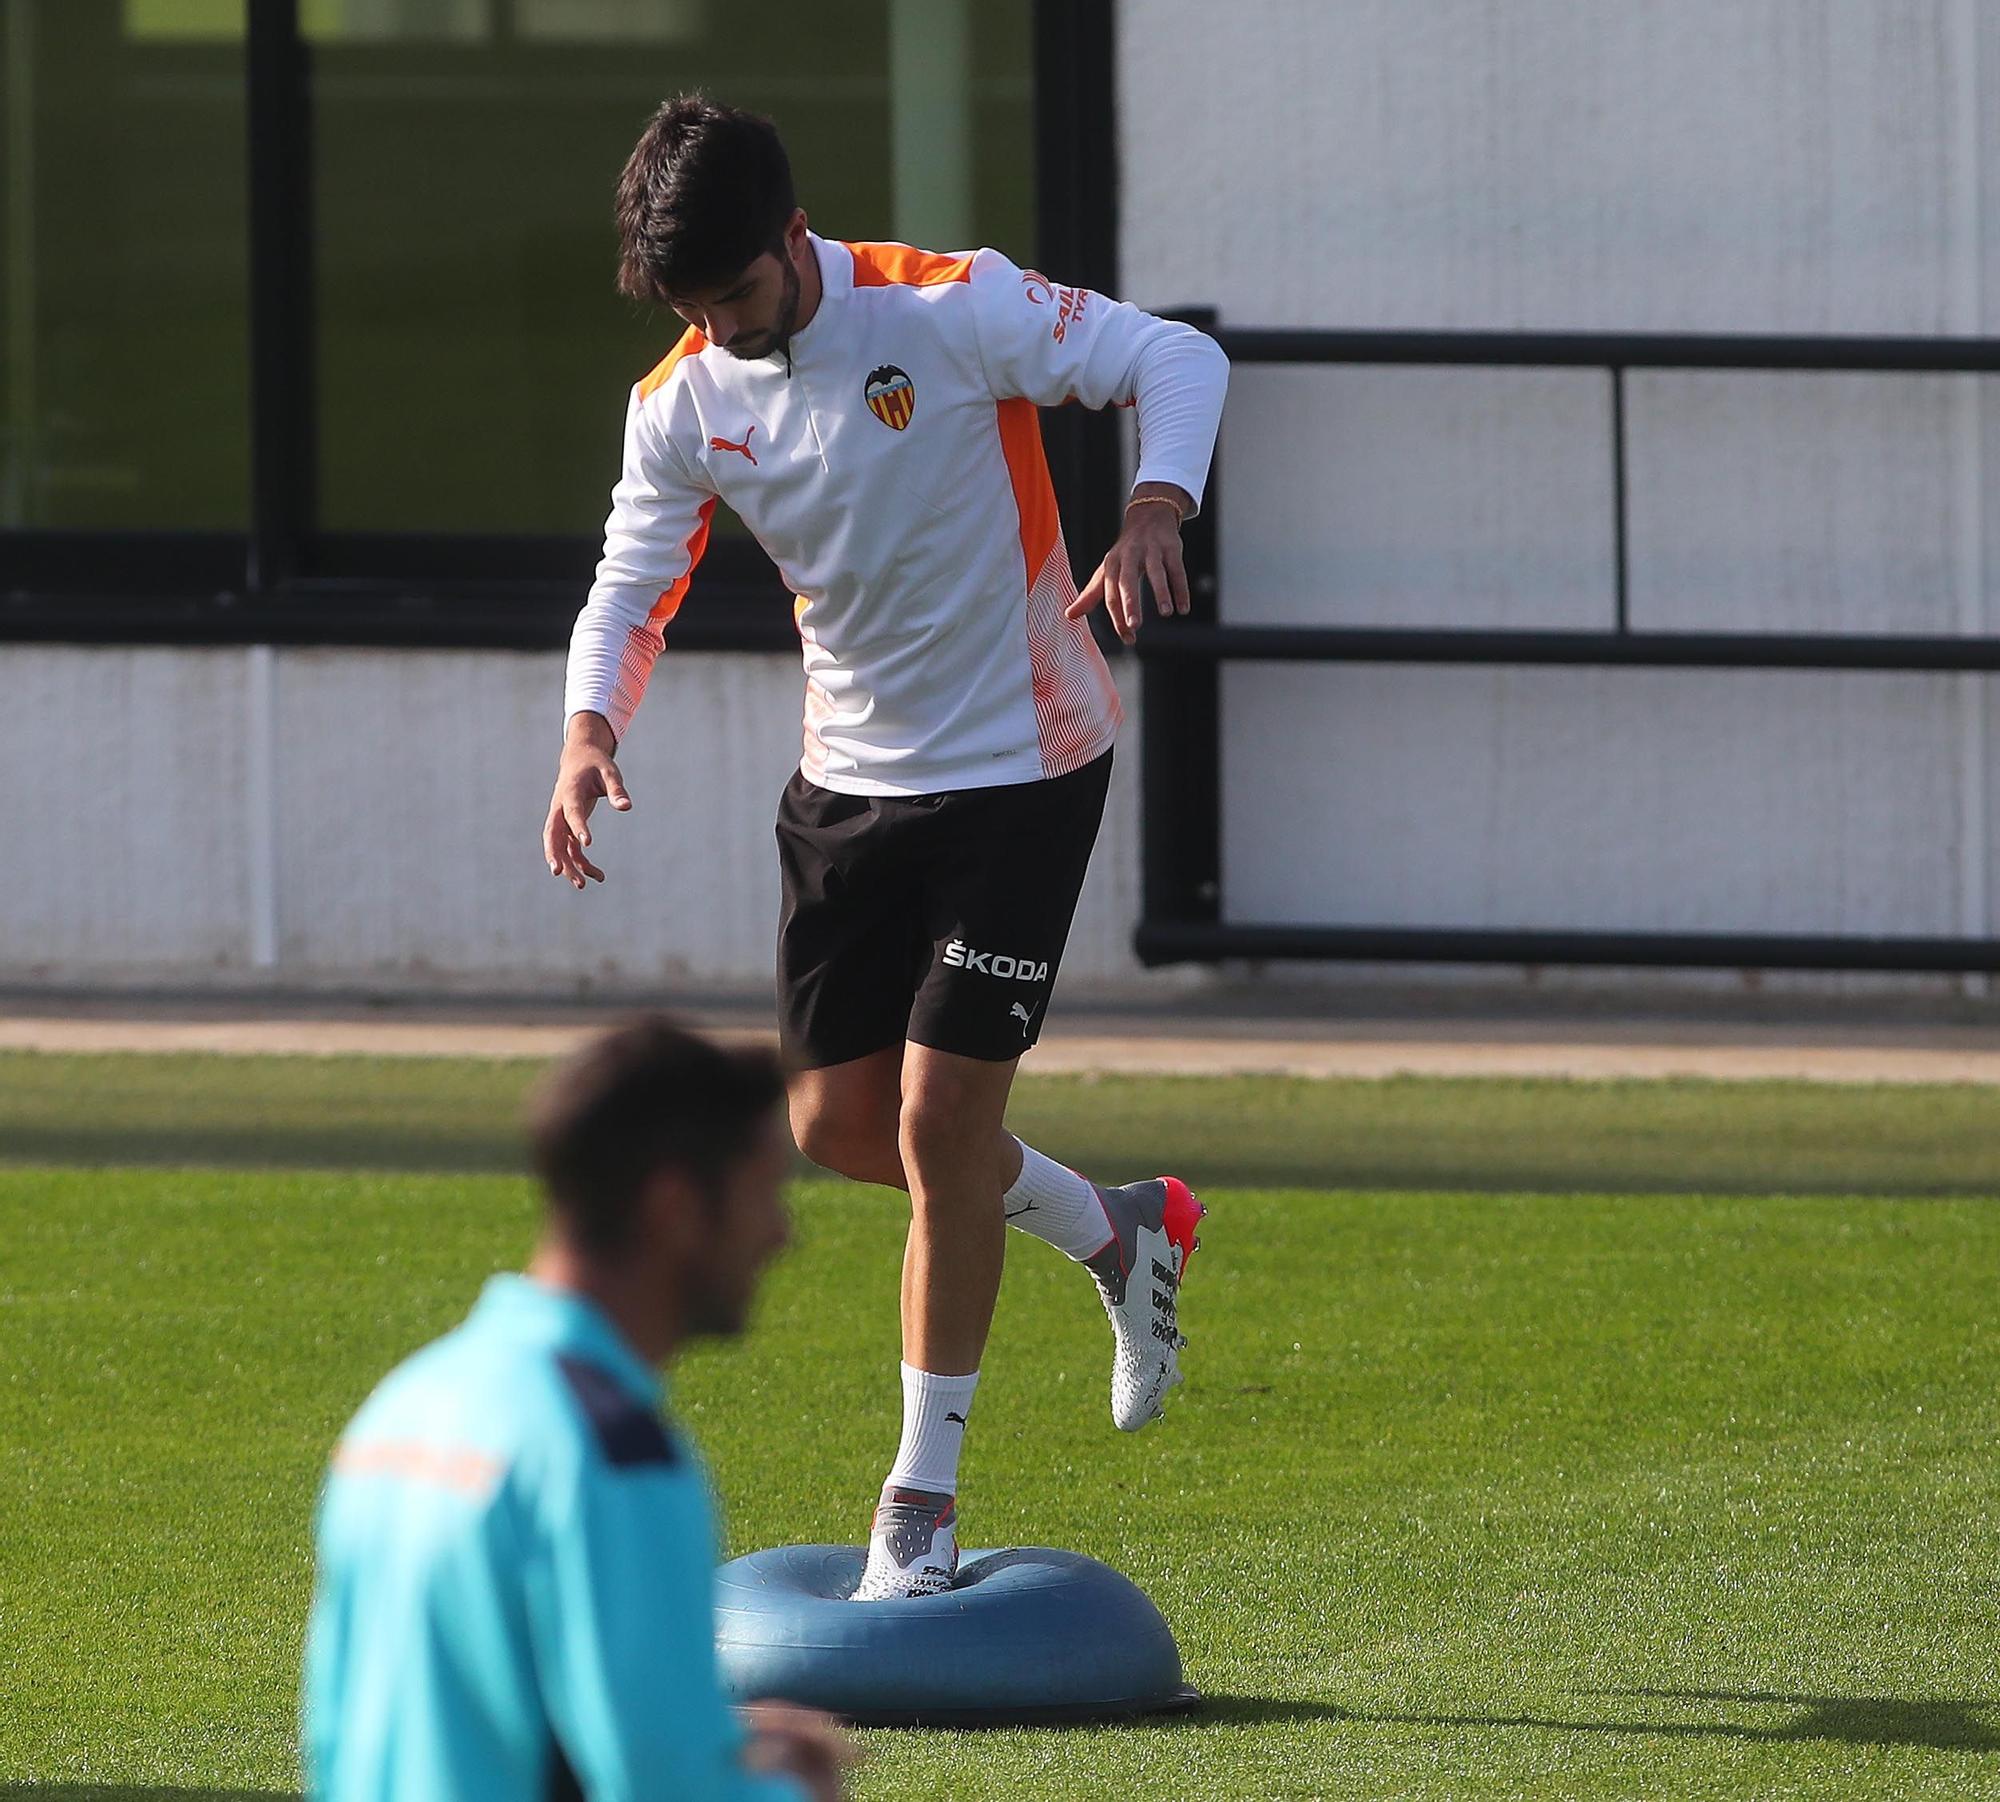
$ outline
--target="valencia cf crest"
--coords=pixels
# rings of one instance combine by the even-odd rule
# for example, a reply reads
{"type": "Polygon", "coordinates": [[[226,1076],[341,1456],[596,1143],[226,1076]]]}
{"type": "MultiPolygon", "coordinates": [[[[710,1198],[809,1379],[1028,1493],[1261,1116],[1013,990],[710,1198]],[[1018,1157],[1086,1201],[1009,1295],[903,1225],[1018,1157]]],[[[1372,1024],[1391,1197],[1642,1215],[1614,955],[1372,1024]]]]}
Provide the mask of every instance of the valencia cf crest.
{"type": "Polygon", "coordinates": [[[864,396],[871,411],[885,424],[897,431],[905,429],[913,417],[915,393],[911,378],[900,367],[884,365],[873,370],[867,378],[864,387],[864,396]]]}

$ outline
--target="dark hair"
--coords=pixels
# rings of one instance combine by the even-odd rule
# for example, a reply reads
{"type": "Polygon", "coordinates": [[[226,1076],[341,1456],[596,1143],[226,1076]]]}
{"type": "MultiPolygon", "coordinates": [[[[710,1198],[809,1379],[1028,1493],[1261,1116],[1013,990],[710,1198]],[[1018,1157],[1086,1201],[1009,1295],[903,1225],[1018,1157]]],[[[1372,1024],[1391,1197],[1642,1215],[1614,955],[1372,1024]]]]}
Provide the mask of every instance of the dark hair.
{"type": "Polygon", "coordinates": [[[617,288],[632,298],[669,304],[675,295],[728,284],[761,255],[778,249],[796,206],[789,160],[770,119],[717,103],[696,92],[666,100],[653,115],[624,167],[617,189],[616,215],[622,250],[617,288]]]}
{"type": "Polygon", "coordinates": [[[637,1204],[649,1180],[668,1168],[687,1172],[712,1196],[719,1196],[730,1167],[752,1150],[760,1128],[785,1091],[776,1058],[761,1048],[723,1048],[681,1028],[664,1016],[648,1014],[594,1038],[551,1070],[539,1084],[530,1104],[529,1129],[533,1161],[550,1204],[588,1251],[613,1253],[628,1241],[637,1204]]]}

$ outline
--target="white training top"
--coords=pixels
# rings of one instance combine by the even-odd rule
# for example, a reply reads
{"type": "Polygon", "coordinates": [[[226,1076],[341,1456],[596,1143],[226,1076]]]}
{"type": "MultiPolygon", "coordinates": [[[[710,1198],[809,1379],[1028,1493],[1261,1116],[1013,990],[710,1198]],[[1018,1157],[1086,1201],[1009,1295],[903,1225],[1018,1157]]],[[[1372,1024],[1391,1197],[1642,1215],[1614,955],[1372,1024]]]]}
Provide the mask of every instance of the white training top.
{"type": "Polygon", "coordinates": [[[1084,289],[1058,286],[989,249],[949,257],[896,244],[841,243],[812,236],[824,297],[785,355],[737,360],[692,329],[633,392],[603,558],[571,637],[564,713],[600,712],[622,740],[705,544],[718,497],[743,519],[792,589],[806,672],[802,773],[819,786],[850,794],[923,794],[1047,779],[1081,767],[1108,749],[1122,715],[1110,674],[1084,622],[1062,618],[1075,594],[1035,408],[1067,401],[1137,406],[1141,453],[1137,482],[1166,481],[1200,497],[1220,420],[1228,363],[1211,338],[1084,289]]]}

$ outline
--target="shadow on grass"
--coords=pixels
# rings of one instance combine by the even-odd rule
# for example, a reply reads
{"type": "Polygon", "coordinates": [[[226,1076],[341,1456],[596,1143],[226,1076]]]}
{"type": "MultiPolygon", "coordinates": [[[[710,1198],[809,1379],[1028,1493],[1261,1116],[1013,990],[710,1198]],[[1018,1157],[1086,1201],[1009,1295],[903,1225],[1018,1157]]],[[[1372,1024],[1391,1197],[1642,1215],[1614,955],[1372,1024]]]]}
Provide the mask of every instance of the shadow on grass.
{"type": "Polygon", "coordinates": [[[1337,1704],[1296,1699],[1254,1697],[1204,1691],[1198,1703],[1176,1717],[1160,1716],[1161,1722],[1199,1728],[1222,1726],[1265,1726],[1323,1721],[1340,1722],[1365,1718],[1337,1704]]]}
{"type": "MultiPolygon", "coordinates": [[[[1990,1091],[1973,1087],[1468,1079],[1066,1078],[1025,1075],[1016,1087],[1008,1123],[1033,1143],[1110,1181],[1167,1168],[1199,1185],[1429,1191],[1947,1196],[2000,1194],[2000,1122],[1990,1091]]],[[[0,1053],[0,1160],[10,1164],[215,1166],[525,1174],[521,1109],[537,1064],[459,1060],[0,1053]]]]}
{"type": "MultiPolygon", "coordinates": [[[[1602,1721],[1523,1714],[1408,1714],[1353,1710],[1327,1702],[1210,1693],[1185,1712],[1150,1716],[1142,1724],[1193,1731],[1230,1726],[1260,1727],[1319,1722],[1449,1728],[1525,1728],[1545,1731],[1666,1738],[1720,1738],[1756,1743],[1825,1742],[1977,1753],[2000,1752],[2000,1735],[1975,1716],[2000,1705],[1990,1701],[1935,1698],[1835,1697],[1735,1691],[1632,1689],[1585,1692],[1608,1698],[1778,1706],[1798,1711],[1793,1720],[1765,1728],[1724,1721],[1602,1721]]],[[[297,1793],[139,1785],[0,1783],[0,1802],[33,1802],[37,1797],[64,1802],[298,1802],[297,1793]]]]}
{"type": "Polygon", "coordinates": [[[0,1783],[0,1802],[32,1802],[36,1799],[54,1799],[58,1802],[299,1802],[298,1792],[283,1792],[140,1785],[135,1786],[61,1783],[41,1784],[0,1783]]]}
{"type": "Polygon", "coordinates": [[[2000,1733],[1978,1717],[1981,1712],[2000,1709],[2000,1701],[1973,1699],[1817,1696],[1767,1692],[1642,1688],[1586,1692],[1608,1698],[1772,1706],[1794,1711],[1790,1719],[1764,1727],[1729,1721],[1603,1721],[1524,1714],[1399,1714],[1347,1709],[1333,1704],[1247,1696],[1209,1695],[1184,1718],[1187,1726],[1266,1725],[1311,1721],[1460,1728],[1528,1728],[1549,1731],[1661,1737],[1723,1738],[1762,1743],[1827,1742],[1961,1752],[2000,1752],[2000,1733]]]}
{"type": "Polygon", "coordinates": [[[1768,1730],[1732,1729],[1743,1737],[1777,1740],[1828,1740],[1861,1744],[1920,1746],[1943,1750],[2000,1751],[2000,1733],[1977,1717],[1979,1713],[2000,1710],[2000,1703],[1990,1699],[1827,1697],[1766,1692],[1652,1689],[1596,1692],[1645,1700],[1702,1701],[1781,1706],[1802,1711],[1795,1721],[1768,1730]]]}

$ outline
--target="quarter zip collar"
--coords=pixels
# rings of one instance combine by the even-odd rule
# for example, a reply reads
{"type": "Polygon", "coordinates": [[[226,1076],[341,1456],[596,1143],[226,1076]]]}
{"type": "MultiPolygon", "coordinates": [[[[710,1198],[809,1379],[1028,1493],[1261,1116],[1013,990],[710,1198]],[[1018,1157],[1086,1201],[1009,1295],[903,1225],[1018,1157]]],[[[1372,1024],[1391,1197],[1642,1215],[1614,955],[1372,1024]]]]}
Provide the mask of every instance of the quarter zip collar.
{"type": "Polygon", "coordinates": [[[789,358],[794,367],[803,360],[809,360],[813,352],[833,334],[824,327],[830,312],[838,311],[853,291],[853,263],[851,254],[844,245],[826,240],[809,231],[808,241],[816,260],[821,282],[821,299],[811,320],[792,334],[789,346],[789,358]]]}

